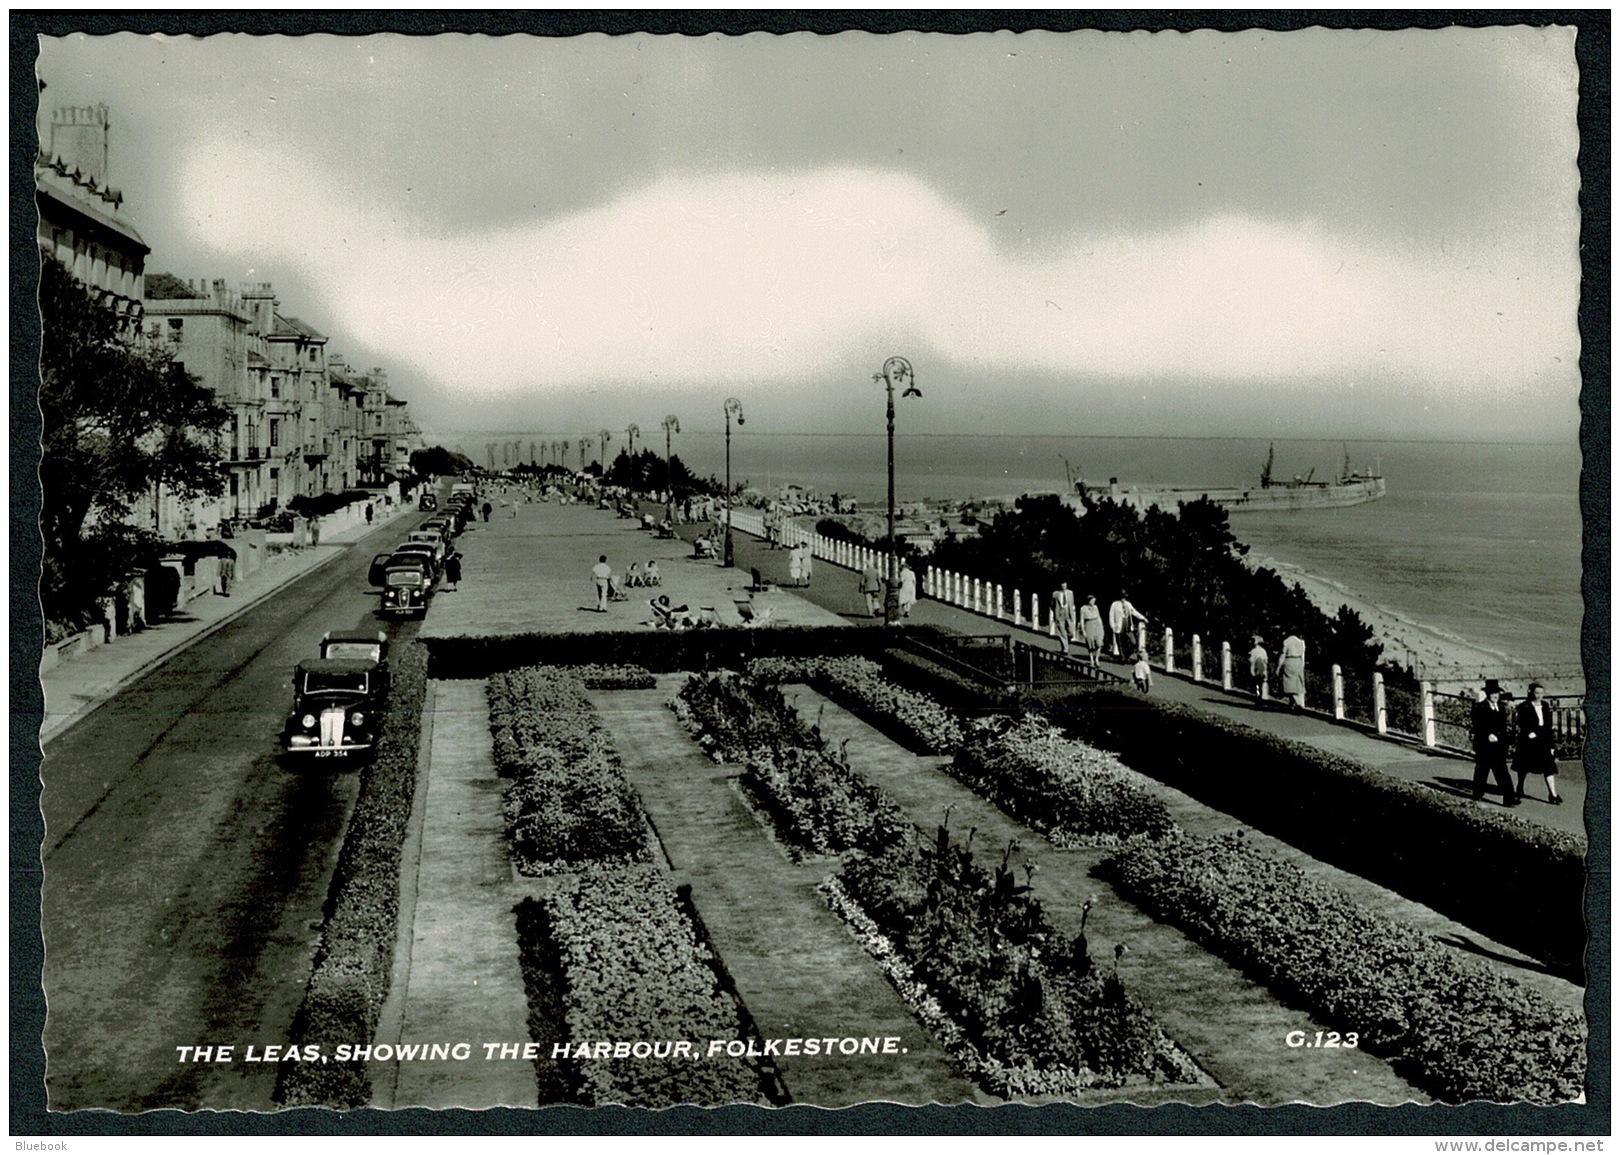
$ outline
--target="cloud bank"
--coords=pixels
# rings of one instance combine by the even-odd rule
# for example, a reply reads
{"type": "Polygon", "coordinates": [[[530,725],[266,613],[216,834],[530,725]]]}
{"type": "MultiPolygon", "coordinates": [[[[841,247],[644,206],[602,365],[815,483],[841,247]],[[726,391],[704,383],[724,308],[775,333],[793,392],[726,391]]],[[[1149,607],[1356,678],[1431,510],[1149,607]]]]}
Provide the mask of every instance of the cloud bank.
{"type": "Polygon", "coordinates": [[[340,317],[343,330],[469,395],[539,394],[644,383],[747,383],[756,389],[803,380],[901,342],[969,370],[1023,371],[1068,378],[1166,379],[1284,389],[1299,378],[1408,381],[1445,399],[1513,395],[1530,386],[1574,380],[1576,254],[1551,252],[1518,234],[1435,242],[1428,249],[1311,220],[1215,215],[1150,232],[1086,228],[1028,245],[1015,218],[974,213],[913,176],[866,167],[665,175],[583,211],[499,229],[468,230],[415,212],[408,190],[381,188],[359,173],[298,159],[300,150],[221,137],[192,147],[181,166],[182,214],[211,247],[268,268],[297,268],[323,299],[283,304],[318,325],[340,317]]]}

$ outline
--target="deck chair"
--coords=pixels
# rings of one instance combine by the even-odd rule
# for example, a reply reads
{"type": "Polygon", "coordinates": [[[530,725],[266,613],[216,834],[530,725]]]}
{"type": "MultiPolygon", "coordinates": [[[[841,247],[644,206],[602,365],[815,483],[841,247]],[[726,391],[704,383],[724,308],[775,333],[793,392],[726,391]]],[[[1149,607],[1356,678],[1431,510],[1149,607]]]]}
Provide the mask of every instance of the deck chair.
{"type": "Polygon", "coordinates": [[[768,625],[774,613],[774,607],[768,607],[761,611],[756,608],[751,597],[745,598],[734,598],[734,604],[742,623],[745,628],[753,628],[768,625]]]}

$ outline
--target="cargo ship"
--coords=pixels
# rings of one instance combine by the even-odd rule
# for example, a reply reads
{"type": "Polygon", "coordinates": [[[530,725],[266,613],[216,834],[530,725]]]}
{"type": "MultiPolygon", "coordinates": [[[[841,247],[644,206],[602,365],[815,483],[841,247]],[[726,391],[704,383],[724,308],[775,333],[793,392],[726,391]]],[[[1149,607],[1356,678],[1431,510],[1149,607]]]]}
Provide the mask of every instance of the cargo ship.
{"type": "Polygon", "coordinates": [[[1229,513],[1281,511],[1346,507],[1375,501],[1385,496],[1385,481],[1377,467],[1356,469],[1346,451],[1336,480],[1315,481],[1314,471],[1281,480],[1274,475],[1275,445],[1270,446],[1257,486],[1221,487],[1124,485],[1112,477],[1106,486],[1092,485],[1070,471],[1070,492],[1064,499],[1071,505],[1079,508],[1083,497],[1108,498],[1143,512],[1154,505],[1173,513],[1179,503],[1206,498],[1223,506],[1229,513]]]}

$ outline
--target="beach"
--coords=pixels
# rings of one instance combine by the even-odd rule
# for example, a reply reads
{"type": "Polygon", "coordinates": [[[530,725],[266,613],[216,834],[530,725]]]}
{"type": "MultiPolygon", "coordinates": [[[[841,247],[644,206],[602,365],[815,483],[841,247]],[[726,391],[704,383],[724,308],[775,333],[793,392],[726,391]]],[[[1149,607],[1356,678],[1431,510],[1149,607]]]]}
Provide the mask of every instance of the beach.
{"type": "Polygon", "coordinates": [[[1487,676],[1498,678],[1517,697],[1523,697],[1525,686],[1532,677],[1544,683],[1548,694],[1584,693],[1583,681],[1557,678],[1538,672],[1530,663],[1400,614],[1346,587],[1343,583],[1269,556],[1251,552],[1246,559],[1251,566],[1271,568],[1290,584],[1297,584],[1324,613],[1336,617],[1340,606],[1347,606],[1366,622],[1384,647],[1384,661],[1411,666],[1419,677],[1432,682],[1438,691],[1454,693],[1477,690],[1487,676]]]}

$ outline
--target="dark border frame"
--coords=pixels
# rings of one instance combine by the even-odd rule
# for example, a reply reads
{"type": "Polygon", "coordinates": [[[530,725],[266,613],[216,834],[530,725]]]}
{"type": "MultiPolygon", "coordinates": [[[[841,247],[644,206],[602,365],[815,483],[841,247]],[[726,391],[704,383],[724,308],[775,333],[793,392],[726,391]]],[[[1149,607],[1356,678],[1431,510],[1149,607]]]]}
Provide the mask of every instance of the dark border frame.
{"type": "Polygon", "coordinates": [[[11,1133],[25,1136],[270,1134],[385,1135],[805,1134],[1444,1135],[1606,1135],[1611,1130],[1609,785],[1610,497],[1610,14],[1606,10],[1278,11],[1080,13],[1069,11],[755,11],[441,12],[13,12],[11,20],[11,526],[11,823],[10,890],[11,1133]],[[1584,621],[1581,641],[1588,688],[1588,818],[1592,871],[1588,890],[1591,1054],[1587,1102],[1555,1107],[1181,1107],[903,1108],[878,1103],[834,1112],[816,1108],[643,1111],[622,1108],[465,1111],[291,1111],[266,1115],[161,1111],[135,1116],[95,1112],[45,1112],[39,885],[43,825],[38,807],[42,697],[36,675],[44,628],[37,598],[40,416],[36,405],[38,332],[32,191],[36,37],[76,32],[263,33],[475,32],[497,34],[827,32],[1137,30],[1480,27],[1515,25],[1576,27],[1581,228],[1581,413],[1584,621]]]}

